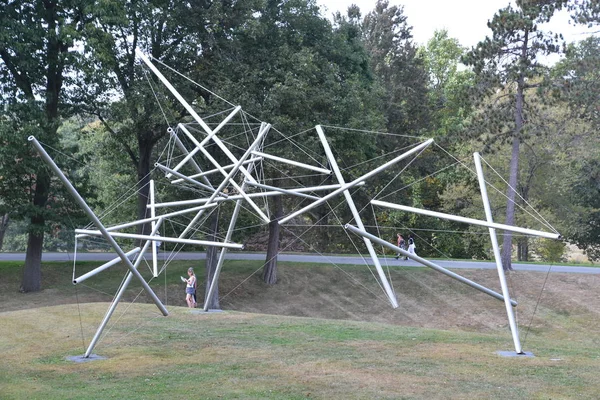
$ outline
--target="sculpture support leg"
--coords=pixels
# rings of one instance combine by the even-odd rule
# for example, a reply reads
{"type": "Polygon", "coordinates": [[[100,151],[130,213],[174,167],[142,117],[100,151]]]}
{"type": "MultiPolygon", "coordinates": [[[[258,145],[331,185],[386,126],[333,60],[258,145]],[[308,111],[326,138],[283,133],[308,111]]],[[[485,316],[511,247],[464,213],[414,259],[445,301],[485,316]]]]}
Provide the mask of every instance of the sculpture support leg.
{"type": "MultiPolygon", "coordinates": [[[[514,312],[510,304],[510,297],[503,267],[495,229],[490,227],[489,232],[496,264],[506,308],[508,318],[516,353],[521,354],[523,353],[520,342],[518,328],[515,319],[514,312]]],[[[488,223],[493,223],[493,218],[489,201],[479,153],[475,152],[474,155],[474,159],[481,193],[485,211],[486,219],[488,223]]]]}

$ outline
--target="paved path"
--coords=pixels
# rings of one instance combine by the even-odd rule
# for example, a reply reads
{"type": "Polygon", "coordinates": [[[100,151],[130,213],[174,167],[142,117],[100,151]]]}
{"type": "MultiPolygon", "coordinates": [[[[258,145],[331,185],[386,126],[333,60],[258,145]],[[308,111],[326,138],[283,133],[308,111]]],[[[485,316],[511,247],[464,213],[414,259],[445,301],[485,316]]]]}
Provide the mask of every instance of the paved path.
{"type": "MultiPolygon", "coordinates": [[[[355,264],[364,264],[364,260],[360,257],[295,254],[280,254],[278,259],[282,261],[314,263],[355,264]]],[[[526,264],[512,263],[514,270],[546,272],[549,270],[557,273],[562,272],[592,274],[600,274],[600,268],[575,266],[526,264]]],[[[495,263],[479,261],[459,261],[431,260],[437,264],[448,269],[496,269],[495,263]]],[[[117,256],[112,253],[78,253],[76,258],[80,261],[107,261],[117,256]]],[[[260,253],[245,253],[229,252],[226,258],[233,260],[264,260],[266,254],[260,253]]],[[[58,261],[67,262],[73,260],[73,253],[43,253],[42,261],[58,261]]],[[[392,266],[403,266],[422,267],[422,265],[410,260],[396,260],[392,257],[381,260],[382,264],[392,266]]],[[[204,252],[181,252],[175,255],[174,260],[202,260],[206,258],[204,252]]],[[[24,261],[25,253],[0,253],[0,261],[24,261]]],[[[159,257],[164,258],[165,254],[160,252],[159,257]]],[[[373,264],[370,259],[365,259],[368,263],[373,264]]]]}

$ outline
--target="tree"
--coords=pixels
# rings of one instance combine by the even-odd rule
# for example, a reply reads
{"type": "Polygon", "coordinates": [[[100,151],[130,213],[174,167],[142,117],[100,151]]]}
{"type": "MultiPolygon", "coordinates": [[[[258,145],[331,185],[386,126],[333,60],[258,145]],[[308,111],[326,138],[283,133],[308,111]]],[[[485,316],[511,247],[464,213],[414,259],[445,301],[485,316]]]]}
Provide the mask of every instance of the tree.
{"type": "MultiPolygon", "coordinates": [[[[135,49],[140,49],[157,60],[168,60],[169,65],[183,74],[194,78],[200,73],[206,80],[219,71],[213,60],[224,45],[230,41],[231,30],[250,16],[252,2],[233,3],[228,1],[205,2],[201,4],[168,0],[138,0],[129,2],[100,2],[95,4],[93,21],[86,25],[86,51],[89,56],[83,73],[87,91],[81,102],[88,105],[83,110],[98,117],[114,140],[126,154],[137,173],[138,189],[137,218],[146,218],[150,175],[153,163],[153,151],[157,143],[166,137],[169,122],[178,122],[186,114],[182,106],[174,101],[154,76],[148,76],[136,62],[135,49]],[[157,102],[162,101],[162,110],[157,102]]],[[[188,85],[180,89],[190,102],[200,98],[200,106],[210,104],[212,97],[210,93],[188,85]]],[[[149,228],[148,224],[139,226],[140,230],[147,232],[149,228]]]]}
{"type": "Polygon", "coordinates": [[[4,107],[2,147],[5,153],[2,157],[2,196],[8,209],[2,210],[18,218],[27,218],[29,222],[28,243],[21,287],[23,293],[41,290],[41,253],[48,221],[52,216],[49,201],[51,186],[51,175],[27,143],[27,136],[34,135],[46,145],[58,147],[59,143],[57,132],[61,118],[67,112],[65,87],[72,75],[78,57],[74,46],[80,38],[80,31],[87,18],[85,7],[78,2],[55,0],[33,1],[0,1],[0,89],[3,94],[2,102],[4,107]],[[18,180],[14,185],[6,185],[7,178],[18,180]]]}
{"type": "MultiPolygon", "coordinates": [[[[287,134],[307,130],[317,124],[324,124],[366,127],[381,119],[378,110],[376,96],[373,96],[373,81],[369,68],[368,57],[362,45],[358,21],[351,22],[340,16],[334,25],[321,16],[315,1],[298,0],[278,1],[267,0],[262,3],[254,18],[233,32],[235,45],[227,57],[222,57],[222,70],[229,71],[229,75],[220,77],[221,94],[240,103],[249,114],[272,124],[274,128],[266,138],[265,146],[269,153],[298,160],[298,149],[283,139],[279,132],[287,134]]],[[[292,208],[298,205],[298,199],[287,198],[274,200],[272,219],[270,224],[267,257],[262,277],[268,284],[276,282],[276,255],[279,251],[280,229],[277,220],[285,208],[292,208]]],[[[265,173],[266,179],[277,179],[277,185],[317,185],[323,177],[313,177],[294,180],[290,176],[300,175],[299,171],[286,166],[284,171],[267,162],[265,173]]],[[[358,135],[341,133],[327,134],[340,148],[361,153],[366,150],[358,135]]],[[[315,135],[304,140],[301,146],[317,154],[323,154],[321,145],[315,135]]],[[[312,213],[307,213],[304,217],[315,223],[328,224],[322,217],[327,214],[326,206],[312,213]]],[[[330,240],[323,229],[320,245],[327,246],[330,240]]]]}
{"type": "MultiPolygon", "coordinates": [[[[525,96],[528,89],[532,89],[531,78],[541,75],[546,68],[537,60],[538,56],[559,52],[559,37],[538,30],[539,24],[549,21],[553,14],[565,4],[563,0],[545,1],[521,0],[516,2],[517,9],[509,6],[498,11],[487,25],[493,33],[469,52],[462,60],[472,67],[478,79],[478,85],[487,96],[494,96],[498,88],[502,89],[500,97],[509,97],[509,102],[497,101],[488,103],[489,107],[482,115],[480,127],[489,132],[489,143],[510,143],[512,149],[507,194],[508,199],[505,224],[514,225],[515,191],[518,185],[520,144],[526,139],[529,128],[527,114],[533,110],[527,108],[525,96]]],[[[502,262],[505,269],[511,269],[512,235],[506,231],[502,247],[502,262]]]]}
{"type": "Polygon", "coordinates": [[[374,74],[384,90],[383,111],[387,121],[387,132],[409,134],[416,134],[426,127],[428,118],[428,108],[423,106],[427,101],[427,90],[428,76],[422,60],[417,53],[417,48],[412,41],[412,28],[408,23],[402,6],[389,6],[388,0],[378,0],[374,10],[365,16],[362,24],[363,36],[365,47],[370,57],[370,63],[374,74]]]}
{"type": "Polygon", "coordinates": [[[569,213],[571,223],[567,225],[570,239],[586,252],[589,258],[593,260],[600,259],[600,227],[597,222],[599,217],[600,201],[600,165],[598,158],[597,130],[600,126],[600,100],[598,96],[600,89],[600,38],[590,37],[576,44],[572,44],[568,46],[565,58],[556,65],[547,85],[557,101],[567,106],[569,111],[564,120],[579,121],[580,128],[574,136],[576,147],[570,145],[569,148],[582,149],[576,152],[571,151],[573,159],[570,165],[570,196],[566,201],[573,206],[575,212],[569,213]]]}

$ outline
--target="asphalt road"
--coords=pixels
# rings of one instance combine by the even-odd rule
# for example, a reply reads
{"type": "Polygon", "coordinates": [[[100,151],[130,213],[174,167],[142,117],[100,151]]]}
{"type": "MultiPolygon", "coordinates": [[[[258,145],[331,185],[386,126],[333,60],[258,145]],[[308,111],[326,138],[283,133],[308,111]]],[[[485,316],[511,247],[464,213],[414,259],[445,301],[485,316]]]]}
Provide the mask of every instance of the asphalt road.
{"type": "MultiPolygon", "coordinates": [[[[366,262],[372,265],[372,260],[368,258],[363,259],[359,257],[297,254],[279,254],[279,260],[283,261],[313,263],[354,264],[362,265],[366,262]]],[[[513,263],[512,265],[515,270],[544,272],[565,273],[600,274],[600,268],[578,266],[525,264],[513,263]]],[[[456,261],[432,260],[435,264],[450,269],[496,269],[495,263],[478,261],[456,261]]],[[[116,257],[115,253],[77,253],[77,261],[107,261],[116,257]]],[[[237,260],[264,260],[266,254],[260,253],[248,253],[228,252],[226,259],[237,260]]],[[[57,261],[68,262],[73,261],[73,253],[43,253],[42,261],[57,261]]],[[[172,257],[177,260],[205,260],[205,252],[180,252],[172,257]]],[[[382,265],[422,267],[422,265],[410,260],[396,260],[392,257],[381,260],[382,265]]],[[[24,261],[25,253],[0,253],[0,261],[24,261]]],[[[159,258],[166,258],[169,253],[159,253],[159,258]]]]}

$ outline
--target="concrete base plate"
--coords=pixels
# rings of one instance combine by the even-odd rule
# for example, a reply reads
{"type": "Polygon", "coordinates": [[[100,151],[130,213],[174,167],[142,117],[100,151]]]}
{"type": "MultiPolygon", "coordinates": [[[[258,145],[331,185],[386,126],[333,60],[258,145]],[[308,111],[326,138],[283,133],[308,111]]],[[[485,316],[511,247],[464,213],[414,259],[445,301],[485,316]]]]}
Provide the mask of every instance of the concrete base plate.
{"type": "Polygon", "coordinates": [[[210,309],[206,311],[205,311],[202,309],[194,309],[190,311],[190,313],[195,314],[202,314],[213,313],[217,313],[224,312],[220,309],[210,309]]]}
{"type": "Polygon", "coordinates": [[[66,360],[75,362],[76,363],[81,363],[99,360],[103,360],[107,358],[105,357],[99,356],[95,354],[92,354],[88,357],[84,357],[83,355],[75,356],[68,356],[67,355],[66,360]]]}
{"type": "Polygon", "coordinates": [[[515,351],[497,351],[497,354],[503,357],[516,357],[531,358],[535,357],[533,353],[531,352],[516,353],[515,351]]]}

